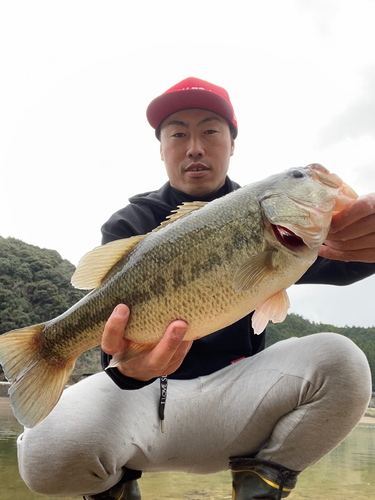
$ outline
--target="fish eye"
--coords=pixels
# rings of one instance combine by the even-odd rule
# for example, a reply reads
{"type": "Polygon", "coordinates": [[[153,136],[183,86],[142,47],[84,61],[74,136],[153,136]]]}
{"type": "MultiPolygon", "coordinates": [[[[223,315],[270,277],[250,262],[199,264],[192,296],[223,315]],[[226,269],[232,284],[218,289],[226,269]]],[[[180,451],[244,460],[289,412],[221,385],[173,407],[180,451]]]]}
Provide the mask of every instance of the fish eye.
{"type": "Polygon", "coordinates": [[[291,175],[295,178],[301,178],[305,177],[305,173],[302,170],[298,169],[294,169],[291,171],[291,175]]]}

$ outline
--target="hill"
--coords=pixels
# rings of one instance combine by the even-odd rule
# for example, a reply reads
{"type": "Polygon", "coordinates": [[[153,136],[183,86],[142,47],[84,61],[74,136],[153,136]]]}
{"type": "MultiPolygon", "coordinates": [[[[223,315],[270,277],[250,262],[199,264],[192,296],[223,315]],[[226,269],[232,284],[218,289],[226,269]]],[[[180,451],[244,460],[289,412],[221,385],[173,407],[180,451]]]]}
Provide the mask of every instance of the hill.
{"type": "MultiPolygon", "coordinates": [[[[0,334],[15,329],[52,319],[65,311],[82,297],[86,293],[75,289],[71,285],[69,281],[76,267],[68,261],[62,259],[58,252],[37,247],[13,238],[0,238],[0,334]]],[[[347,336],[357,344],[365,353],[369,361],[375,383],[375,328],[351,327],[337,327],[330,325],[312,323],[298,315],[290,314],[282,324],[270,324],[267,329],[267,346],[271,345],[278,341],[292,337],[300,337],[318,332],[327,331],[335,332],[347,336]]],[[[95,348],[81,355],[71,378],[74,382],[80,379],[83,373],[100,371],[99,349],[95,348]]]]}
{"type": "Polygon", "coordinates": [[[372,375],[373,385],[373,391],[375,391],[375,327],[368,328],[360,327],[338,327],[331,325],[311,322],[296,314],[289,314],[283,323],[276,324],[270,323],[267,328],[267,338],[266,345],[267,347],[279,341],[292,337],[301,337],[312,334],[322,332],[334,332],[345,336],[351,339],[365,354],[369,362],[372,375]]]}
{"type": "MultiPolygon", "coordinates": [[[[69,283],[75,268],[73,264],[61,258],[57,251],[40,248],[13,238],[4,238],[0,236],[0,334],[15,329],[47,321],[61,314],[83,297],[87,293],[76,289],[69,283]]],[[[99,349],[97,348],[81,355],[71,377],[71,381],[76,381],[81,378],[82,373],[100,370],[99,349]]],[[[0,380],[4,378],[0,366],[0,380]]]]}

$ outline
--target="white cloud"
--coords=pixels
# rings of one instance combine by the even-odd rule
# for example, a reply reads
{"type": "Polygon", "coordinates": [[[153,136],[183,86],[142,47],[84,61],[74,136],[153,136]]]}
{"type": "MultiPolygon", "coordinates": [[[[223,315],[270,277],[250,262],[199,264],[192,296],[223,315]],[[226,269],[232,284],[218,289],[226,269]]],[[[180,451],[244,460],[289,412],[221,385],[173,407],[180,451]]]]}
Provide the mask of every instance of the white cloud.
{"type": "Polygon", "coordinates": [[[355,94],[353,99],[338,115],[334,117],[330,124],[323,129],[320,134],[320,139],[323,146],[348,139],[357,139],[364,136],[375,137],[375,65],[363,71],[363,75],[361,83],[355,94]]]}

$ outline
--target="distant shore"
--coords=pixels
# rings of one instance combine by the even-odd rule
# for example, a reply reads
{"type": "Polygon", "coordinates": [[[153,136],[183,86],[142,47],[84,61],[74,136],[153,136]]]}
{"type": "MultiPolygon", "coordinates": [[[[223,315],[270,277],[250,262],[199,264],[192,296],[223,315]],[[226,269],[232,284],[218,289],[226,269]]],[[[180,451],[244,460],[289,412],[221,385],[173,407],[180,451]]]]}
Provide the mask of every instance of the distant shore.
{"type": "MultiPolygon", "coordinates": [[[[360,421],[359,423],[364,424],[366,424],[375,425],[375,417],[365,416],[363,416],[360,421]]],[[[0,397],[0,411],[3,407],[5,409],[9,408],[10,410],[9,398],[7,397],[0,397]]]]}
{"type": "Polygon", "coordinates": [[[368,424],[372,424],[375,425],[375,418],[373,417],[371,417],[365,416],[361,418],[360,423],[368,424]]]}

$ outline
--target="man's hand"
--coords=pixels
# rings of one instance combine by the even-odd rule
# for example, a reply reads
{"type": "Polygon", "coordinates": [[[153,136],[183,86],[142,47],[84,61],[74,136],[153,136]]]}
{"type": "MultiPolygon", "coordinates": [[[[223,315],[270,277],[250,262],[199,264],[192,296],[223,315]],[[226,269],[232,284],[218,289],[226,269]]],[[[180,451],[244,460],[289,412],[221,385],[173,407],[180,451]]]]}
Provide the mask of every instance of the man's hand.
{"type": "MultiPolygon", "coordinates": [[[[187,323],[181,320],[176,320],[169,325],[163,337],[153,350],[148,353],[127,361],[117,366],[118,370],[124,375],[142,381],[147,381],[157,377],[170,374],[177,370],[191,347],[193,341],[183,342],[183,339],[188,327],[187,323]]],[[[105,353],[113,355],[126,349],[128,341],[123,336],[125,328],[129,318],[130,312],[128,307],[122,304],[117,306],[107,322],[103,333],[102,342],[102,348],[105,353]]]]}
{"type": "Polygon", "coordinates": [[[348,262],[353,261],[371,263],[375,263],[375,192],[358,199],[342,212],[335,215],[332,220],[330,231],[324,245],[320,247],[319,255],[324,258],[348,262]]]}

